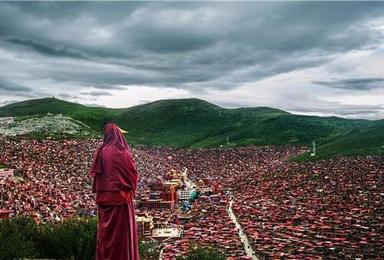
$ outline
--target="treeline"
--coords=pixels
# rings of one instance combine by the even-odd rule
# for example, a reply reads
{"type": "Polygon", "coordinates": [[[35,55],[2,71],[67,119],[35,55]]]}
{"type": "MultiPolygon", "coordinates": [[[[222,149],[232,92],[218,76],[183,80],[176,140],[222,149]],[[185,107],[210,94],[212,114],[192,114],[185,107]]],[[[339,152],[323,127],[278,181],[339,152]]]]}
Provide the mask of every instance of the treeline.
{"type": "MultiPolygon", "coordinates": [[[[31,259],[69,259],[82,260],[95,259],[96,238],[97,226],[97,219],[93,217],[75,217],[67,220],[61,223],[36,224],[32,218],[20,217],[16,218],[0,220],[0,259],[22,259],[26,258],[31,259]]],[[[225,254],[212,248],[207,248],[193,247],[187,256],[178,258],[190,260],[196,259],[203,260],[216,260],[226,259],[225,254]]],[[[142,260],[148,260],[159,259],[159,250],[152,242],[140,241],[140,256],[142,260]]]]}

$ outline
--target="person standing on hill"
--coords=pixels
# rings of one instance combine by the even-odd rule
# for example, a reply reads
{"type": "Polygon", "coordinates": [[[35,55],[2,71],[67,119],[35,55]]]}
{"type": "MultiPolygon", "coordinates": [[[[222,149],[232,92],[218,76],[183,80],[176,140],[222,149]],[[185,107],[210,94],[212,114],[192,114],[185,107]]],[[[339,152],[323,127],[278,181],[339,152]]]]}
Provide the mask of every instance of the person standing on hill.
{"type": "Polygon", "coordinates": [[[104,135],[103,144],[99,147],[95,153],[91,169],[89,174],[93,179],[92,190],[96,195],[96,203],[98,206],[98,221],[96,251],[96,260],[140,260],[139,252],[138,239],[136,228],[135,211],[133,201],[136,192],[139,176],[130,149],[127,144],[123,135],[123,131],[115,123],[108,123],[103,127],[104,135]]]}

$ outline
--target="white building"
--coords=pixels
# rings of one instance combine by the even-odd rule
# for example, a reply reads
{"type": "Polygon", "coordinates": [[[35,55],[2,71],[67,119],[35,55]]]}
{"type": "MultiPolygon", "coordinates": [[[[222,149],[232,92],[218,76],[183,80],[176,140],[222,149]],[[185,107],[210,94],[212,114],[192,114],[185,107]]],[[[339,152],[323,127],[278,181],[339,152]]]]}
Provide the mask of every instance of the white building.
{"type": "Polygon", "coordinates": [[[178,192],[178,196],[179,200],[189,200],[191,196],[191,190],[179,190],[178,192]]]}

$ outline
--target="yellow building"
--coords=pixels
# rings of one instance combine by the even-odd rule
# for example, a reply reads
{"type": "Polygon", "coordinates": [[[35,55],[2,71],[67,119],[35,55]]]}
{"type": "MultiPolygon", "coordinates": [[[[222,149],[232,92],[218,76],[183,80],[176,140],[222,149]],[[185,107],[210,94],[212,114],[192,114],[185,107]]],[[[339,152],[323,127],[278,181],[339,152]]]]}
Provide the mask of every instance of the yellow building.
{"type": "Polygon", "coordinates": [[[152,216],[147,213],[146,212],[144,216],[136,216],[136,222],[139,239],[144,238],[150,237],[152,233],[154,226],[153,216],[152,216]]]}

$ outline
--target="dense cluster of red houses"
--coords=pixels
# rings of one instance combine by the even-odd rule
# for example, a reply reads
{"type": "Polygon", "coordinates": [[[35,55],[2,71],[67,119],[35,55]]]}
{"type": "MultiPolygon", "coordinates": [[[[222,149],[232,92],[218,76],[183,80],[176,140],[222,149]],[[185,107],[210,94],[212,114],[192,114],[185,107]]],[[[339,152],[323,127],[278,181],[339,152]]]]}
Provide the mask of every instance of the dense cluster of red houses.
{"type": "Polygon", "coordinates": [[[228,204],[228,197],[223,194],[214,194],[212,195],[201,195],[194,205],[194,207],[189,214],[192,217],[189,222],[184,225],[184,234],[182,238],[165,246],[164,253],[164,259],[174,259],[175,256],[187,253],[193,243],[194,242],[203,246],[212,246],[222,250],[229,257],[233,256],[237,259],[248,259],[244,250],[244,247],[238,236],[238,231],[235,225],[231,220],[227,212],[228,204]]]}
{"type": "MultiPolygon", "coordinates": [[[[96,147],[100,144],[100,140],[65,140],[61,141],[49,140],[29,140],[25,139],[17,140],[0,139],[0,162],[13,170],[13,176],[0,178],[0,209],[13,211],[14,215],[30,215],[37,221],[59,221],[77,214],[96,215],[95,195],[91,193],[91,181],[88,176],[88,172],[96,147]]],[[[134,149],[134,153],[140,174],[139,185],[137,195],[148,193],[147,185],[155,178],[163,176],[172,168],[167,159],[161,161],[155,156],[149,156],[144,150],[134,149]]]]}
{"type": "Polygon", "coordinates": [[[254,243],[255,249],[265,255],[272,256],[287,256],[296,258],[313,257],[321,255],[333,258],[360,258],[369,259],[384,255],[384,172],[378,157],[366,157],[364,158],[342,158],[314,163],[288,163],[280,165],[274,172],[268,171],[260,172],[260,176],[253,181],[249,179],[240,183],[244,188],[237,192],[235,210],[254,243]]]}
{"type": "MultiPolygon", "coordinates": [[[[136,147],[133,151],[140,175],[137,200],[145,196],[153,196],[150,187],[166,179],[170,171],[188,169],[188,177],[201,189],[209,187],[213,191],[212,195],[202,193],[186,216],[181,211],[180,207],[170,208],[137,207],[137,215],[150,215],[157,223],[183,224],[183,235],[166,246],[163,253],[164,259],[171,259],[186,252],[191,241],[205,245],[213,245],[223,249],[227,255],[246,258],[243,246],[227,211],[229,198],[226,191],[231,191],[234,199],[233,209],[253,248],[259,257],[310,258],[322,257],[337,258],[384,258],[384,163],[379,162],[384,158],[374,157],[337,158],[313,163],[299,163],[286,161],[289,156],[301,152],[302,148],[272,147],[256,147],[205,149],[187,149],[136,147]]],[[[12,210],[17,215],[31,214],[37,221],[58,221],[76,214],[96,215],[96,208],[87,173],[95,150],[101,140],[72,140],[60,141],[12,140],[0,139],[0,163],[14,169],[14,177],[0,178],[0,210],[12,210]]],[[[158,195],[164,198],[175,195],[158,195]]]]}
{"type": "MultiPolygon", "coordinates": [[[[208,185],[218,181],[226,189],[233,190],[235,201],[233,208],[239,220],[259,257],[295,258],[295,259],[323,257],[336,258],[370,258],[384,257],[384,159],[376,156],[341,158],[320,161],[312,163],[300,163],[286,161],[290,155],[300,152],[301,148],[255,147],[234,149],[208,149],[184,151],[168,151],[166,154],[176,158],[175,165],[188,167],[190,177],[197,181],[202,181],[208,185]]],[[[224,219],[223,215],[217,215],[224,219]]]]}
{"type": "Polygon", "coordinates": [[[92,158],[92,151],[97,145],[97,141],[78,141],[74,140],[62,141],[55,141],[47,140],[43,141],[29,140],[23,140],[15,141],[2,139],[0,142],[0,152],[2,155],[2,163],[14,170],[14,177],[5,179],[0,179],[0,209],[12,210],[17,215],[31,215],[37,221],[58,221],[76,214],[86,213],[95,214],[96,207],[95,207],[93,194],[89,192],[90,186],[90,182],[86,175],[88,169],[92,158]]]}

